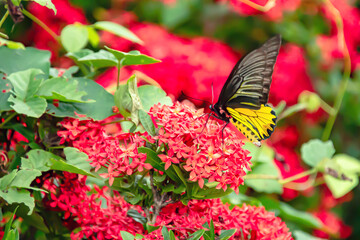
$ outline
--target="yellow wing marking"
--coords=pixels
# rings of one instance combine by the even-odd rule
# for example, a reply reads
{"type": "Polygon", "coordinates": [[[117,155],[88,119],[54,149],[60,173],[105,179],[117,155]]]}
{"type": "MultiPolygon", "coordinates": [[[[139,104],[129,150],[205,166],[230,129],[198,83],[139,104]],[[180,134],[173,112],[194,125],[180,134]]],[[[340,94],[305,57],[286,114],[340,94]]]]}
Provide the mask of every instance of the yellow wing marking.
{"type": "Polygon", "coordinates": [[[230,120],[239,130],[241,132],[252,142],[257,141],[263,140],[269,137],[272,133],[276,124],[276,116],[272,108],[266,105],[261,105],[261,108],[257,110],[248,109],[244,108],[237,108],[233,109],[228,107],[227,110],[232,117],[230,120]]]}

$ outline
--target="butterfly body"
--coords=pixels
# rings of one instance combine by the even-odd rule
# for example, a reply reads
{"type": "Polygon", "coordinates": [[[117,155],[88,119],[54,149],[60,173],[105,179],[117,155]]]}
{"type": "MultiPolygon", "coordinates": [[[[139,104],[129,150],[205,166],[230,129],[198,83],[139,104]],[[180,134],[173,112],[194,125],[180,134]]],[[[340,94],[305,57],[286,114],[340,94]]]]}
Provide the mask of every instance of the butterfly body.
{"type": "Polygon", "coordinates": [[[276,121],[277,117],[271,107],[267,104],[271,81],[272,74],[281,43],[281,37],[278,35],[267,41],[259,48],[249,53],[238,62],[233,69],[223,87],[216,104],[210,106],[210,109],[213,113],[215,117],[228,123],[232,123],[241,133],[257,146],[261,146],[260,141],[270,137],[276,125],[276,121]]]}

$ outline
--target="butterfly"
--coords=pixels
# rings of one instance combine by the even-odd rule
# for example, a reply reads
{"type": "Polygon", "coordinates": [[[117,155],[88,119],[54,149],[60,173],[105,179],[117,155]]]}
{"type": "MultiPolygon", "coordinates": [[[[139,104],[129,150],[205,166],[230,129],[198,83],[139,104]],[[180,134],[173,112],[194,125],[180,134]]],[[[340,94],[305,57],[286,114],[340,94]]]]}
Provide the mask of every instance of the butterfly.
{"type": "Polygon", "coordinates": [[[271,107],[267,104],[274,66],[275,65],[281,43],[281,35],[276,35],[268,40],[259,48],[252,51],[239,60],[231,72],[222,89],[217,102],[213,105],[210,105],[210,110],[214,113],[211,115],[226,122],[224,129],[230,122],[248,139],[257,146],[261,146],[260,141],[269,138],[275,128],[277,118],[275,113],[271,107]]]}

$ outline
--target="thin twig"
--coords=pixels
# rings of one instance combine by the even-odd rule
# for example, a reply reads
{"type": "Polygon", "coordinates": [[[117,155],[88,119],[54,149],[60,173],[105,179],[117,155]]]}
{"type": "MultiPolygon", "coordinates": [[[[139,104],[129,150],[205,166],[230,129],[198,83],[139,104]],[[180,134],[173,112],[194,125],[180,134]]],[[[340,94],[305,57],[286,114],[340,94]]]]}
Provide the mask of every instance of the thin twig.
{"type": "Polygon", "coordinates": [[[345,41],[344,30],[343,20],[341,15],[339,11],[333,5],[330,0],[325,0],[324,2],[326,7],[330,11],[334,18],[337,28],[338,32],[338,36],[339,46],[343,53],[344,57],[344,67],[343,78],[340,84],[338,94],[335,99],[334,105],[333,110],[334,108],[334,114],[329,116],[328,120],[326,124],[325,129],[323,133],[322,140],[324,141],[328,140],[331,134],[332,129],[341,106],[343,98],[347,88],[349,82],[351,71],[351,61],[349,51],[345,41]]]}
{"type": "Polygon", "coordinates": [[[238,1],[242,2],[255,9],[262,12],[266,12],[273,8],[276,4],[275,3],[276,0],[268,0],[268,2],[263,6],[260,5],[255,3],[250,0],[240,0],[238,1]]]}

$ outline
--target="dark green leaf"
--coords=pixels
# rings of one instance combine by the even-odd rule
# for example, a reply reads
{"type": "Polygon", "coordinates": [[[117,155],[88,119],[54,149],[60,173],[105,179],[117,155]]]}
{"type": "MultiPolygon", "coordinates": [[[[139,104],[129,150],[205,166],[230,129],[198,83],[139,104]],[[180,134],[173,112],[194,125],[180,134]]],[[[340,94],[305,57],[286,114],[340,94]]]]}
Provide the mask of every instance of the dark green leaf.
{"type": "Polygon", "coordinates": [[[82,25],[78,24],[71,24],[73,25],[68,25],[63,28],[61,32],[61,41],[63,46],[67,52],[76,52],[82,49],[87,45],[88,41],[88,33],[87,26],[82,25]]]}
{"type": "Polygon", "coordinates": [[[16,98],[11,95],[8,100],[8,101],[14,103],[11,106],[16,112],[20,114],[24,114],[30,117],[38,118],[45,112],[47,104],[46,100],[42,98],[38,97],[34,97],[28,98],[25,100],[21,100],[20,98],[16,98]]]}
{"type": "Polygon", "coordinates": [[[68,79],[61,77],[57,77],[59,78],[52,78],[42,82],[38,91],[36,94],[37,95],[46,99],[56,99],[63,102],[90,102],[82,100],[83,96],[87,95],[88,94],[84,91],[79,91],[78,88],[78,81],[74,80],[70,80],[70,82],[68,79]]]}
{"type": "Polygon", "coordinates": [[[195,232],[189,236],[188,240],[197,240],[199,239],[204,235],[205,231],[206,230],[203,229],[199,230],[195,232]]]}
{"type": "Polygon", "coordinates": [[[127,215],[135,220],[135,221],[140,223],[144,225],[145,223],[146,225],[147,221],[146,217],[145,217],[137,211],[133,209],[131,209],[127,211],[127,215]]]}
{"type": "Polygon", "coordinates": [[[127,84],[123,84],[119,86],[114,95],[114,100],[115,104],[118,108],[121,115],[125,117],[125,118],[130,116],[130,112],[132,108],[132,100],[128,91],[128,86],[127,84]]]}
{"type": "Polygon", "coordinates": [[[197,199],[208,199],[219,198],[227,195],[234,191],[228,187],[226,191],[225,191],[222,189],[217,189],[214,187],[210,187],[212,188],[204,188],[199,190],[193,197],[197,199]]]}
{"type": "Polygon", "coordinates": [[[317,139],[313,139],[306,143],[301,146],[301,154],[302,158],[306,164],[307,163],[310,166],[315,167],[323,160],[327,158],[331,158],[335,152],[335,150],[332,142],[331,141],[323,142],[321,140],[317,139]]]}
{"type": "Polygon", "coordinates": [[[71,103],[59,102],[59,106],[57,107],[52,104],[48,104],[47,113],[58,117],[76,117],[75,112],[79,114],[83,114],[95,120],[101,120],[107,118],[113,114],[112,108],[114,104],[114,99],[113,95],[108,92],[101,86],[92,80],[83,78],[74,78],[72,79],[68,79],[68,81],[77,80],[79,84],[77,89],[80,91],[84,91],[89,94],[82,98],[83,101],[94,100],[97,102],[85,103],[71,103]]]}
{"type": "Polygon", "coordinates": [[[0,112],[12,110],[8,101],[9,96],[10,98],[12,87],[13,89],[11,82],[3,75],[5,74],[0,73],[0,112]]]}
{"type": "Polygon", "coordinates": [[[136,50],[128,52],[128,53],[109,48],[105,46],[106,49],[114,55],[117,60],[121,62],[121,66],[138,65],[143,65],[161,62],[161,61],[143,54],[136,50]]]}
{"type": "Polygon", "coordinates": [[[162,230],[162,234],[164,238],[164,240],[170,240],[170,235],[168,230],[166,226],[163,226],[162,230]]]}
{"type": "Polygon", "coordinates": [[[139,111],[139,118],[140,122],[143,126],[146,131],[152,136],[155,136],[155,127],[151,118],[148,113],[141,109],[139,111]]]}
{"type": "Polygon", "coordinates": [[[173,105],[172,101],[170,97],[166,96],[166,94],[162,89],[152,85],[143,85],[138,88],[139,95],[143,106],[145,111],[149,111],[152,106],[158,103],[160,103],[164,105],[173,105]]]}
{"type": "Polygon", "coordinates": [[[33,68],[35,69],[39,69],[47,76],[49,75],[50,67],[50,52],[29,47],[24,50],[20,49],[15,50],[2,46],[0,49],[0,71],[5,73],[9,75],[13,73],[33,68]]]}
{"type": "Polygon", "coordinates": [[[144,153],[148,156],[147,157],[145,162],[150,164],[156,169],[160,171],[165,172],[164,166],[166,165],[162,162],[162,161],[158,156],[156,152],[148,148],[144,147],[139,147],[138,150],[139,153],[144,153]]]}
{"type": "Polygon", "coordinates": [[[70,147],[66,147],[65,149],[64,147],[64,155],[65,153],[67,163],[85,171],[89,173],[91,169],[92,168],[90,164],[87,160],[88,160],[88,158],[87,154],[84,153],[79,151],[77,148],[70,147]]]}
{"type": "Polygon", "coordinates": [[[24,189],[21,189],[9,188],[6,192],[0,191],[0,197],[4,199],[8,204],[18,203],[22,203],[29,208],[28,215],[29,215],[33,212],[34,206],[35,208],[34,198],[30,196],[30,192],[24,189]]]}
{"type": "Polygon", "coordinates": [[[80,51],[76,52],[71,52],[66,54],[66,56],[74,60],[74,61],[78,61],[79,59],[84,57],[86,56],[95,53],[92,50],[88,49],[81,49],[80,51]]]}
{"type": "Polygon", "coordinates": [[[288,204],[281,202],[280,203],[280,213],[282,218],[287,219],[306,227],[315,228],[319,228],[321,227],[321,223],[311,214],[306,212],[304,212],[297,210],[288,204]]]}
{"type": "Polygon", "coordinates": [[[89,172],[83,170],[76,166],[66,163],[65,161],[61,160],[50,159],[51,166],[49,167],[54,170],[65,171],[67,172],[79,174],[89,176],[95,177],[94,175],[89,172]]]}
{"type": "Polygon", "coordinates": [[[32,170],[19,170],[16,174],[15,178],[13,180],[10,185],[11,187],[24,188],[29,188],[32,182],[36,177],[41,176],[41,171],[34,169],[32,170]]]}
{"type": "Polygon", "coordinates": [[[124,231],[120,231],[121,236],[123,240],[134,240],[135,238],[131,233],[124,231]]]}
{"type": "Polygon", "coordinates": [[[19,170],[16,169],[14,170],[8,174],[0,178],[0,190],[5,190],[10,186],[11,182],[15,179],[17,171],[19,170]]]}
{"type": "Polygon", "coordinates": [[[12,227],[12,225],[16,211],[17,211],[18,207],[16,207],[16,208],[12,214],[9,221],[6,223],[4,231],[3,240],[7,240],[8,239],[8,235],[10,230],[12,227]]]}
{"type": "Polygon", "coordinates": [[[79,59],[78,60],[78,61],[94,68],[100,68],[109,67],[113,67],[118,65],[118,62],[114,55],[109,52],[104,50],[100,50],[100,51],[95,53],[89,54],[79,59]]]}
{"type": "Polygon", "coordinates": [[[49,152],[39,149],[35,149],[37,150],[32,150],[26,154],[28,158],[21,158],[21,169],[26,169],[31,170],[35,169],[43,172],[46,171],[50,170],[49,163],[49,159],[62,159],[59,157],[49,152]]]}
{"type": "Polygon", "coordinates": [[[42,79],[36,79],[35,77],[38,75],[43,73],[41,70],[37,69],[30,69],[22,71],[14,73],[13,73],[6,78],[11,82],[11,83],[14,88],[14,95],[20,100],[26,100],[32,98],[38,90],[41,83],[42,83],[42,79]]]}
{"type": "Polygon", "coordinates": [[[126,28],[116,23],[105,21],[98,21],[100,22],[96,22],[93,26],[98,29],[100,30],[104,30],[114,34],[118,36],[129,40],[137,43],[142,44],[142,42],[136,35],[126,28]]]}
{"type": "Polygon", "coordinates": [[[222,230],[220,236],[219,235],[219,240],[226,240],[228,239],[235,234],[236,230],[237,229],[232,229],[228,230],[222,230]]]}

